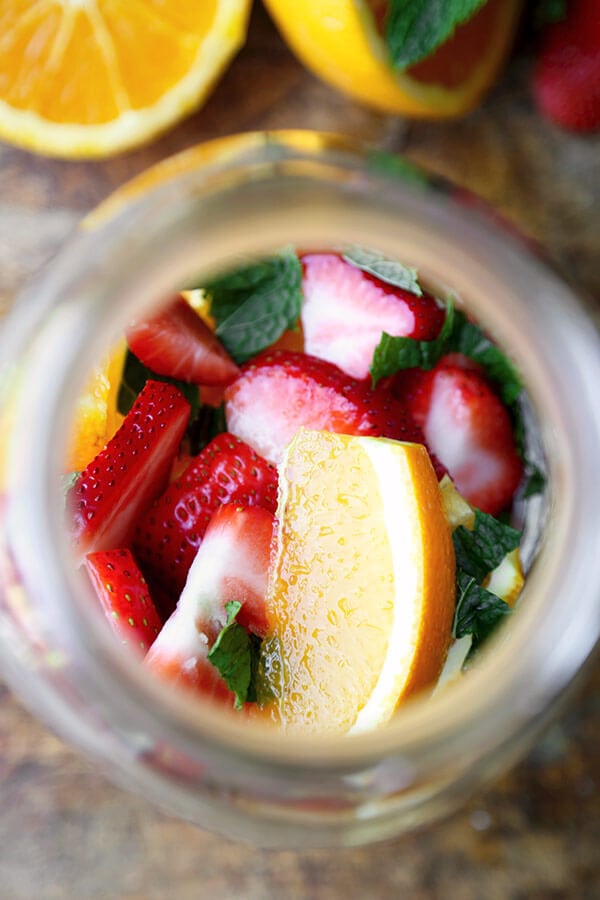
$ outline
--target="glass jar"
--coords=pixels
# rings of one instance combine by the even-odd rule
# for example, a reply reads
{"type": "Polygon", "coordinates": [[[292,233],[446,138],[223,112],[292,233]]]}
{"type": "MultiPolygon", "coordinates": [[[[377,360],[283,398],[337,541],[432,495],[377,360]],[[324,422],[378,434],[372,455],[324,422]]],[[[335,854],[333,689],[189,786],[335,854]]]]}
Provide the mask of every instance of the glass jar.
{"type": "Polygon", "coordinates": [[[600,354],[597,333],[573,293],[521,243],[465,205],[462,193],[428,178],[405,162],[336,138],[307,132],[247,134],[210,143],[162,163],[120,191],[85,220],[79,232],[15,308],[0,337],[3,432],[5,436],[0,554],[0,655],[4,677],[27,706],[64,737],[98,760],[111,777],[179,816],[215,830],[271,846],[354,844],[384,838],[444,815],[524,752],[591,653],[600,632],[600,537],[597,525],[600,496],[597,462],[600,439],[600,354]],[[522,372],[532,405],[533,441],[546,459],[549,478],[545,497],[527,503],[525,548],[530,568],[520,607],[470,673],[451,690],[401,708],[392,724],[380,731],[348,737],[301,738],[245,727],[237,719],[175,693],[156,681],[116,643],[80,575],[74,570],[64,533],[59,472],[74,403],[89,370],[136,311],[194,277],[197,283],[241,255],[261,255],[287,244],[317,248],[347,243],[369,246],[417,268],[426,282],[453,291],[513,358],[522,372]]]}

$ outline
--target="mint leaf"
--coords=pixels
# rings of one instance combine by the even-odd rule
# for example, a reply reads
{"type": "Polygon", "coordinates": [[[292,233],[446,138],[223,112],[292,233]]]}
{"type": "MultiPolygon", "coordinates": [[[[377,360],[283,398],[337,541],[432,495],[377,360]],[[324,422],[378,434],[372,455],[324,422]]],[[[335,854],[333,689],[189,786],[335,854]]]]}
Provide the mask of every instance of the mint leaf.
{"type": "Polygon", "coordinates": [[[231,601],[225,605],[227,620],[208,654],[208,659],[217,669],[229,688],[235,695],[235,709],[241,709],[246,701],[254,702],[256,698],[256,674],[258,663],[260,641],[254,636],[249,634],[235,619],[243,604],[237,601],[231,601]]]}
{"type": "Polygon", "coordinates": [[[446,317],[439,336],[431,341],[417,341],[411,338],[392,337],[384,332],[378,345],[375,349],[370,371],[374,385],[382,378],[408,368],[417,367],[428,370],[434,367],[441,357],[449,353],[461,353],[481,365],[490,379],[497,384],[502,401],[515,412],[517,402],[522,390],[522,384],[517,370],[501,349],[494,345],[479,327],[468,320],[463,311],[456,311],[450,298],[446,305],[446,317]]]}
{"type": "Polygon", "coordinates": [[[295,327],[299,317],[302,299],[302,271],[300,261],[293,250],[285,250],[279,255],[240,268],[213,279],[203,286],[211,298],[210,314],[216,320],[216,334],[228,352],[237,363],[242,363],[274,343],[286,329],[295,327]]]}
{"type": "Polygon", "coordinates": [[[411,338],[391,336],[384,332],[375,350],[370,370],[373,388],[381,378],[383,378],[405,369],[417,367],[426,370],[432,369],[443,355],[448,352],[447,347],[454,329],[455,311],[453,302],[449,299],[447,303],[445,320],[439,335],[435,340],[427,341],[419,341],[411,338]]]}
{"type": "Polygon", "coordinates": [[[422,290],[419,284],[417,270],[403,265],[396,261],[390,260],[375,251],[355,246],[347,250],[342,256],[345,260],[356,267],[392,285],[422,296],[422,290]]]}
{"type": "Polygon", "coordinates": [[[541,28],[546,26],[563,20],[567,17],[568,7],[567,0],[538,0],[534,13],[534,23],[536,27],[541,28]]]}
{"type": "Polygon", "coordinates": [[[377,175],[391,176],[407,182],[416,188],[426,188],[432,179],[417,166],[403,157],[380,149],[374,149],[368,152],[367,163],[368,170],[377,175]]]}
{"type": "Polygon", "coordinates": [[[393,65],[397,68],[403,70],[425,58],[450,38],[457,27],[467,21],[484,4],[485,0],[390,0],[385,27],[385,40],[390,53],[393,65]]]}
{"type": "Polygon", "coordinates": [[[479,585],[474,577],[458,569],[457,577],[458,598],[453,625],[452,633],[454,637],[460,638],[471,633],[473,639],[471,653],[476,650],[490,635],[504,618],[510,614],[511,609],[503,600],[479,585]]]}
{"type": "Polygon", "coordinates": [[[526,467],[524,479],[519,491],[519,495],[520,499],[527,499],[532,496],[542,493],[546,484],[546,477],[539,467],[530,462],[526,461],[526,467]]]}
{"type": "Polygon", "coordinates": [[[139,394],[148,380],[167,382],[177,387],[186,398],[191,405],[190,423],[196,418],[199,407],[199,395],[198,386],[157,374],[147,367],[128,349],[126,356],[117,399],[117,407],[120,415],[127,415],[139,394]]]}
{"type": "Polygon", "coordinates": [[[473,530],[469,530],[462,526],[458,526],[453,533],[453,538],[457,567],[481,583],[490,571],[496,568],[507,554],[519,546],[521,536],[521,532],[502,522],[490,515],[476,510],[473,530]]]}

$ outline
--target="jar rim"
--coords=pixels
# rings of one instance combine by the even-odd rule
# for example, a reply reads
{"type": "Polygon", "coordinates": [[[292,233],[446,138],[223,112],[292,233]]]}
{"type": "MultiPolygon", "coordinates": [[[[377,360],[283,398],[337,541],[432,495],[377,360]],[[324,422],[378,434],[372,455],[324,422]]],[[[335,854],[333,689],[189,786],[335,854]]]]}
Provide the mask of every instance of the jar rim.
{"type": "MultiPolygon", "coordinates": [[[[89,653],[89,677],[103,697],[122,704],[122,716],[142,715],[143,726],[157,735],[165,724],[178,733],[190,753],[198,741],[226,754],[283,767],[324,768],[395,756],[442,768],[461,750],[466,766],[512,736],[516,738],[524,723],[540,716],[590,654],[599,634],[600,569],[593,564],[600,547],[592,515],[600,506],[600,485],[591,478],[593,455],[600,442],[600,412],[593,403],[591,386],[600,382],[598,339],[570,290],[546,268],[498,228],[452,202],[437,179],[433,183],[366,167],[372,149],[344,138],[305,132],[268,132],[221,138],[159,164],[123,188],[88,217],[73,245],[63,251],[21,305],[25,309],[35,291],[40,299],[26,326],[7,330],[2,350],[20,334],[14,348],[33,338],[39,358],[25,379],[31,420],[18,423],[19,470],[35,471],[35,478],[20,481],[19,509],[12,538],[16,558],[22,564],[44,545],[43,561],[23,574],[30,590],[42,576],[45,599],[60,612],[62,625],[89,653]],[[191,232],[168,265],[164,256],[183,226],[175,204],[188,204],[186,228],[210,201],[228,199],[243,188],[255,201],[268,184],[270,203],[277,183],[280,197],[298,202],[296,232],[308,227],[307,211],[292,186],[311,182],[324,192],[324,200],[338,196],[337,233],[351,234],[362,214],[390,229],[378,236],[377,247],[385,253],[403,237],[417,259],[416,241],[426,235],[436,255],[435,269],[443,282],[454,271],[459,291],[479,318],[508,340],[539,413],[551,471],[551,506],[539,555],[527,579],[521,607],[466,678],[443,695],[406,705],[387,728],[361,735],[326,737],[278,736],[245,726],[200,703],[191,705],[160,684],[146,681],[142,667],[125,657],[99,619],[88,614],[80,600],[81,585],[65,567],[66,543],[58,529],[59,488],[52,489],[67,430],[66,398],[74,399],[91,354],[115,331],[109,320],[119,306],[121,316],[139,306],[151,275],[162,290],[192,251],[191,232]],[[115,257],[122,267],[145,258],[137,236],[152,229],[152,261],[138,286],[123,269],[125,287],[116,290],[118,266],[103,287],[90,288],[90,277],[115,257]],[[54,366],[55,381],[35,385],[43,366],[54,366]],[[495,288],[494,299],[483,294],[490,285],[495,288]],[[59,333],[68,350],[55,344],[59,333]],[[163,259],[157,252],[164,238],[163,259]],[[395,208],[398,224],[390,219],[395,208]]],[[[203,244],[200,270],[228,259],[246,229],[254,251],[273,249],[272,236],[281,233],[281,213],[267,223],[268,205],[250,210],[221,251],[214,237],[203,244]]],[[[323,234],[335,224],[326,217],[320,225],[323,234]]],[[[219,218],[215,234],[222,239],[224,226],[219,218]]]]}

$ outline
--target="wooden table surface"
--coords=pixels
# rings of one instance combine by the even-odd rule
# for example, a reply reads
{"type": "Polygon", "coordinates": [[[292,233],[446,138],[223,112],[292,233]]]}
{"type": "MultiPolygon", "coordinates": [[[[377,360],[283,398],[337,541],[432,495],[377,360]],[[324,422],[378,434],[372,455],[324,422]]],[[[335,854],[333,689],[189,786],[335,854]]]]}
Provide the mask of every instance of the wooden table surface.
{"type": "MultiPolygon", "coordinates": [[[[0,900],[23,898],[137,898],[250,898],[452,898],[456,900],[600,898],[600,667],[595,663],[574,700],[525,761],[445,823],[417,834],[370,848],[335,851],[278,852],[254,850],[169,819],[141,800],[112,787],[91,765],[41,727],[0,686],[0,900]]],[[[418,123],[389,118],[356,106],[306,74],[278,37],[260,6],[253,15],[250,39],[204,108],[153,145],[106,162],[72,163],[42,159],[0,144],[0,309],[9,305],[24,282],[46,262],[80,216],[120,184],[160,158],[210,137],[248,129],[300,127],[341,131],[407,154],[410,158],[480,193],[533,234],[600,304],[600,136],[584,138],[568,135],[541,121],[532,108],[528,86],[532,52],[523,44],[502,80],[482,108],[461,121],[444,124],[418,123]]]]}

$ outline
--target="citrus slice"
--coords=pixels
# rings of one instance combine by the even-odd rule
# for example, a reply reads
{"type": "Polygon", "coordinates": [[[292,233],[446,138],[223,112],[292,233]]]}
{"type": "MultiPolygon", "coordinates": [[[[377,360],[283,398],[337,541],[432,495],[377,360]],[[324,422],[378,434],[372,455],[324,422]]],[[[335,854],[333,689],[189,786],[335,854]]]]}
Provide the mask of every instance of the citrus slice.
{"type": "Polygon", "coordinates": [[[428,58],[404,71],[397,71],[393,67],[379,27],[385,16],[385,3],[377,0],[303,0],[301,15],[294,0],[264,0],[282,34],[303,63],[319,77],[358,100],[383,111],[418,117],[442,118],[459,115],[474,107],[493,82],[510,47],[521,9],[521,0],[489,0],[474,17],[457,29],[452,37],[428,58]]]}
{"type": "Polygon", "coordinates": [[[454,608],[454,557],[450,529],[444,514],[439,488],[427,451],[420,445],[373,438],[301,430],[288,448],[280,469],[279,529],[267,599],[268,637],[263,644],[261,665],[262,695],[274,697],[268,712],[286,730],[309,732],[358,732],[386,723],[404,698],[435,683],[442,668],[449,644],[454,608]]]}
{"type": "Polygon", "coordinates": [[[117,430],[124,418],[117,411],[117,399],[125,357],[126,345],[123,339],[115,348],[105,362],[94,370],[83,393],[77,401],[66,464],[66,471],[81,472],[103,448],[117,430]]]}
{"type": "Polygon", "coordinates": [[[243,42],[251,0],[100,0],[4,0],[0,6],[0,136],[19,145],[48,154],[71,158],[109,155],[142,143],[180,118],[200,104],[235,51],[243,42]]]}

